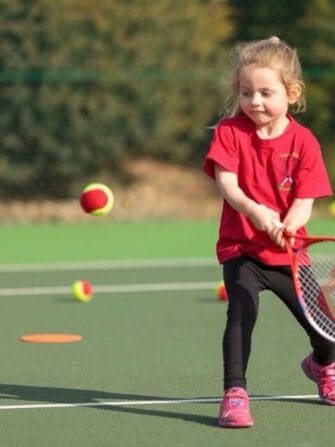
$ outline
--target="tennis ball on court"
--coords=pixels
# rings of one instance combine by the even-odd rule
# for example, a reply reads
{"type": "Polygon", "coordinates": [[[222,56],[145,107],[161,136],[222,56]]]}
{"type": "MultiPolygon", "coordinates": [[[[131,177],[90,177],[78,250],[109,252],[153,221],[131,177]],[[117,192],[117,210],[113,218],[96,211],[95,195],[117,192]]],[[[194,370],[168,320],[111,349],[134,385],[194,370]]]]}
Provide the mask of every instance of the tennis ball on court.
{"type": "Polygon", "coordinates": [[[73,297],[80,302],[84,302],[84,303],[88,302],[92,299],[93,295],[93,288],[90,282],[86,280],[76,280],[72,285],[71,289],[73,297]]]}
{"type": "Polygon", "coordinates": [[[110,188],[103,184],[99,183],[91,183],[85,187],[80,196],[80,204],[82,208],[85,212],[94,216],[104,216],[110,212],[113,206],[114,202],[114,197],[112,192],[110,188]]]}
{"type": "Polygon", "coordinates": [[[330,203],[328,207],[328,210],[330,215],[335,218],[335,200],[334,200],[331,202],[330,203]]]}
{"type": "Polygon", "coordinates": [[[218,283],[216,287],[216,296],[219,301],[228,301],[228,294],[225,285],[223,281],[222,281],[218,283]]]}

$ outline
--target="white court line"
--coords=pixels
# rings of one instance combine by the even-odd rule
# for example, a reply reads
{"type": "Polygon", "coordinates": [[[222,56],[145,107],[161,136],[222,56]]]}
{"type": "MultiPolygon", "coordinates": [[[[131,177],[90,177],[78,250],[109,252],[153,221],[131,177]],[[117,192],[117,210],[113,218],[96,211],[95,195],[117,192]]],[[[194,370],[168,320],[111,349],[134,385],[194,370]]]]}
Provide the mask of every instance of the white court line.
{"type": "MultiPolygon", "coordinates": [[[[191,282],[158,283],[138,284],[103,285],[97,285],[93,287],[95,293],[128,293],[151,292],[167,291],[190,290],[209,290],[215,288],[218,282],[196,282],[191,282]]],[[[33,287],[11,288],[0,288],[0,296],[25,296],[48,295],[67,295],[71,293],[70,287],[62,286],[49,286],[47,287],[33,287]]]]}
{"type": "Polygon", "coordinates": [[[91,261],[65,262],[35,263],[27,264],[22,263],[14,264],[0,264],[0,272],[32,272],[78,270],[82,270],[125,269],[157,268],[166,267],[192,267],[213,266],[217,265],[216,259],[210,258],[158,258],[156,259],[121,260],[91,261]]]}
{"type": "MultiPolygon", "coordinates": [[[[217,403],[221,401],[221,398],[194,398],[192,399],[175,399],[141,400],[106,401],[75,403],[55,403],[33,404],[4,405],[0,405],[0,410],[17,410],[40,409],[74,408],[83,407],[102,407],[109,406],[113,407],[126,406],[136,406],[159,405],[187,404],[198,403],[217,403]]],[[[255,401],[283,401],[312,399],[315,400],[319,399],[319,395],[275,395],[273,396],[250,396],[250,400],[255,401]]]]}

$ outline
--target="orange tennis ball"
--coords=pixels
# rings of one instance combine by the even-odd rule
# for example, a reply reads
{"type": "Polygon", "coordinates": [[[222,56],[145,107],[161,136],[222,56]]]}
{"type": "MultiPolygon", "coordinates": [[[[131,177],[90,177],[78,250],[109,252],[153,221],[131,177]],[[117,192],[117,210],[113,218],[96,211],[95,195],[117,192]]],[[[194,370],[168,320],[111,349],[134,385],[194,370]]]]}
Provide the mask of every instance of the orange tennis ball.
{"type": "Polygon", "coordinates": [[[218,300],[223,301],[227,301],[228,299],[228,295],[224,282],[219,282],[216,288],[216,296],[218,300]]]}
{"type": "Polygon", "coordinates": [[[334,200],[331,202],[330,203],[328,207],[328,210],[330,215],[335,218],[335,200],[334,200]]]}
{"type": "Polygon", "coordinates": [[[91,183],[85,187],[80,196],[80,204],[82,208],[85,212],[94,216],[104,216],[110,212],[113,206],[114,202],[114,197],[112,192],[110,188],[103,184],[99,183],[91,183]]]}
{"type": "Polygon", "coordinates": [[[92,299],[93,295],[93,288],[90,282],[86,280],[76,280],[72,285],[71,289],[73,297],[80,302],[88,302],[92,299]]]}

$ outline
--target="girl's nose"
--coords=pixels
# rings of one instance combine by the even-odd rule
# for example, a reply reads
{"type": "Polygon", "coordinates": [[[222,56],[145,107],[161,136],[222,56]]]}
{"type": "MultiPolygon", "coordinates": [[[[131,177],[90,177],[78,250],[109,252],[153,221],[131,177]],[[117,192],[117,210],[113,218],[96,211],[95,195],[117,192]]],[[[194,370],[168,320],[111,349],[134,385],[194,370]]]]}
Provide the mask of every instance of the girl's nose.
{"type": "Polygon", "coordinates": [[[259,104],[261,99],[260,95],[258,94],[260,93],[255,93],[251,96],[250,100],[251,104],[256,105],[254,104],[259,104]]]}

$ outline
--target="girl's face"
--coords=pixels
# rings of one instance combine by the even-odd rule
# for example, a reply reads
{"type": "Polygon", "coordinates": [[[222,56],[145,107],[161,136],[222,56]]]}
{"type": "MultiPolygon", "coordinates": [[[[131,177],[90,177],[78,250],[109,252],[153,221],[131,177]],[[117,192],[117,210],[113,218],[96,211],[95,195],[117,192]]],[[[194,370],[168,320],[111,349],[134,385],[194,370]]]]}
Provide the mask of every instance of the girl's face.
{"type": "Polygon", "coordinates": [[[284,85],[280,79],[277,71],[271,68],[254,65],[250,65],[243,68],[240,73],[239,80],[239,100],[241,109],[255,124],[257,130],[268,129],[271,134],[271,129],[275,132],[287,124],[288,120],[286,116],[289,104],[295,101],[288,95],[284,85]]]}

